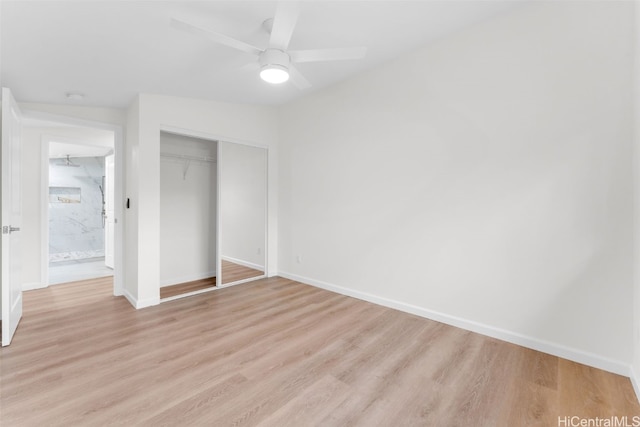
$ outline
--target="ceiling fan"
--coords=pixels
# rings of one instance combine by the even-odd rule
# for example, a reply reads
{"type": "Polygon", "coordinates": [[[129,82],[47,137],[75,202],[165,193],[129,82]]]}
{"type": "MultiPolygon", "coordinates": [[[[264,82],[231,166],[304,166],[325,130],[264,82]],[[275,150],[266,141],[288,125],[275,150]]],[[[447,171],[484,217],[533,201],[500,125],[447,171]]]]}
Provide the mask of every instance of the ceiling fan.
{"type": "Polygon", "coordinates": [[[275,84],[283,83],[290,79],[293,84],[300,89],[310,88],[311,84],[295,67],[294,63],[314,62],[362,59],[366,53],[366,47],[360,47],[301,50],[287,50],[299,15],[299,4],[294,1],[279,1],[277,7],[275,17],[264,21],[263,26],[270,34],[269,46],[262,49],[231,37],[208,29],[203,28],[175,18],[172,19],[171,24],[174,28],[203,36],[215,42],[253,55],[257,57],[257,62],[252,64],[260,67],[260,77],[267,82],[275,84]]]}

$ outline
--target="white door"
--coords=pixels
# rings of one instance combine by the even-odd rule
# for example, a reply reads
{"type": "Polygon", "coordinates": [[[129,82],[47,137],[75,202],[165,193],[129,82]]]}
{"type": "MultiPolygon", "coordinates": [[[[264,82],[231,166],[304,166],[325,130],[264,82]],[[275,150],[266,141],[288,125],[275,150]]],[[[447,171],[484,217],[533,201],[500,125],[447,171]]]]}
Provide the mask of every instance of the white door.
{"type": "Polygon", "coordinates": [[[1,191],[1,223],[2,227],[0,256],[1,260],[2,334],[2,346],[9,346],[22,315],[21,263],[20,242],[21,210],[22,201],[21,196],[20,164],[21,154],[21,116],[20,111],[9,89],[2,87],[2,132],[0,169],[1,191]]]}
{"type": "Polygon", "coordinates": [[[113,270],[114,267],[114,238],[115,224],[114,201],[115,166],[114,155],[105,156],[105,190],[104,194],[105,200],[105,265],[113,270]]]}

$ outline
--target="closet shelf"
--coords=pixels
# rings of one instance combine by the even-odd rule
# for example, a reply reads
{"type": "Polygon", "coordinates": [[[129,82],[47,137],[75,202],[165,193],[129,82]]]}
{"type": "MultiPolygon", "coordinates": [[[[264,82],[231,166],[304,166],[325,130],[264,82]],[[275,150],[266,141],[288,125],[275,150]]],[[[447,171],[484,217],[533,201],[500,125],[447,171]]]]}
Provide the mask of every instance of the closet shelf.
{"type": "Polygon", "coordinates": [[[170,158],[177,158],[175,159],[185,160],[183,171],[183,180],[185,180],[191,163],[191,161],[198,161],[210,163],[216,163],[216,159],[211,157],[205,156],[198,156],[178,154],[168,153],[162,153],[161,151],[160,155],[161,157],[170,158]]]}
{"type": "Polygon", "coordinates": [[[195,161],[203,161],[205,162],[216,163],[216,159],[212,157],[204,156],[196,156],[179,154],[167,153],[160,153],[161,158],[162,157],[171,158],[175,158],[184,160],[195,161]]]}

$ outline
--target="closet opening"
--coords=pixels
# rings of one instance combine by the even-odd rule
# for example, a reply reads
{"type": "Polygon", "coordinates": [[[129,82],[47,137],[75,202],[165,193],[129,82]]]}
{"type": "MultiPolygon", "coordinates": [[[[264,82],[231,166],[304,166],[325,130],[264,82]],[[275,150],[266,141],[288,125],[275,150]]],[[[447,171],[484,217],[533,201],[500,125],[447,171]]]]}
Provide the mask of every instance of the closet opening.
{"type": "Polygon", "coordinates": [[[266,277],[267,253],[267,148],[248,144],[207,139],[198,133],[184,134],[179,129],[175,132],[166,128],[160,132],[160,301],[165,302],[255,280],[266,277]]]}
{"type": "Polygon", "coordinates": [[[184,135],[161,131],[160,142],[160,297],[162,302],[213,290],[217,285],[217,152],[218,142],[184,135]]]}

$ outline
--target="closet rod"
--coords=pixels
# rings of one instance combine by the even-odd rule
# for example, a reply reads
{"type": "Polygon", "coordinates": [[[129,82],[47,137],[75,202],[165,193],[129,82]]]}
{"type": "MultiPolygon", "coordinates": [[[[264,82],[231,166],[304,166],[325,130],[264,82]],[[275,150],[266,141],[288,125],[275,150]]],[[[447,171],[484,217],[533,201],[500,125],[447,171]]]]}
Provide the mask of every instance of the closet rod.
{"type": "Polygon", "coordinates": [[[187,155],[168,153],[160,153],[161,158],[162,157],[175,158],[186,160],[190,160],[201,161],[207,162],[216,163],[216,159],[211,157],[205,156],[197,156],[187,155]]]}

